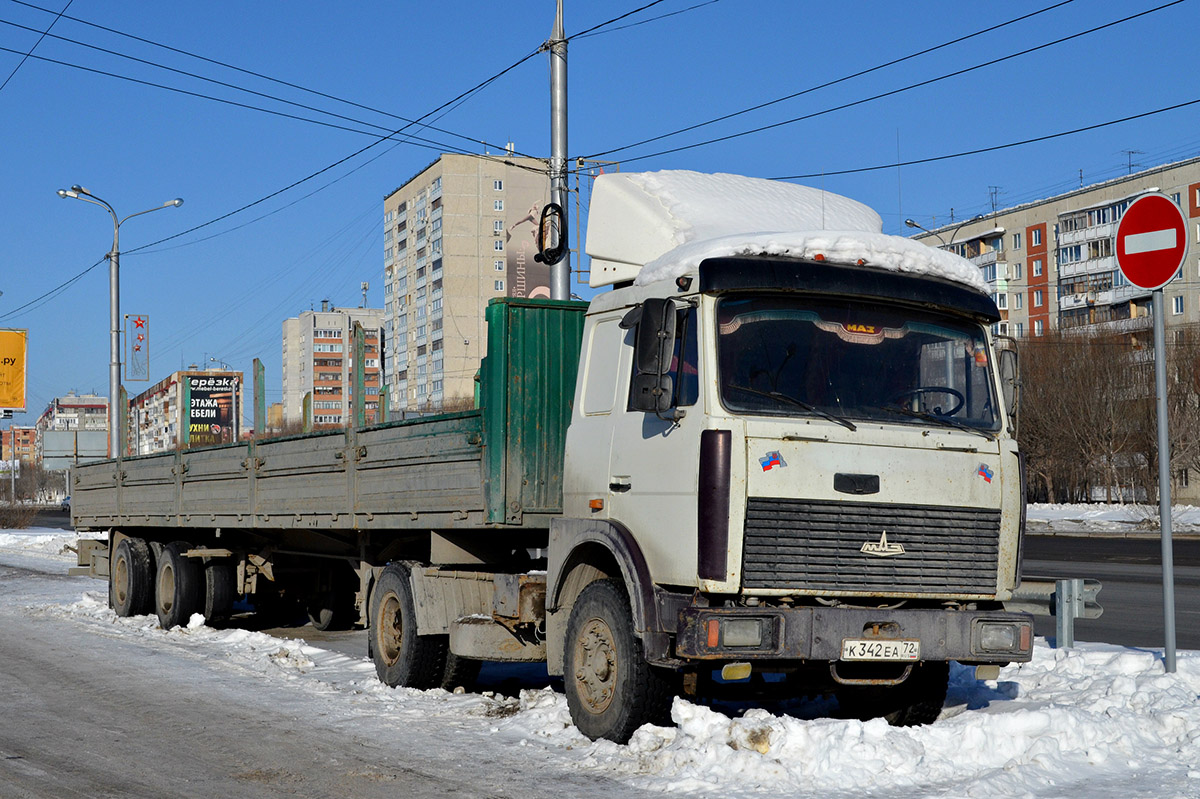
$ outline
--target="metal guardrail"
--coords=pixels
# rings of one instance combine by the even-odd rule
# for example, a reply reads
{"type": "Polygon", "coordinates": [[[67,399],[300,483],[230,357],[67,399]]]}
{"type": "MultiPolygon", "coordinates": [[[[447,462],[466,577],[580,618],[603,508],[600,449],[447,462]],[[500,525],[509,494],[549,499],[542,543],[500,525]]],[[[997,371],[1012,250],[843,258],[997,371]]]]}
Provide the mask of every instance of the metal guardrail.
{"type": "Polygon", "coordinates": [[[1079,618],[1095,619],[1103,615],[1103,609],[1096,599],[1103,585],[1099,580],[1087,578],[1060,579],[1036,577],[1023,577],[1020,585],[1013,593],[1013,598],[1004,603],[1007,610],[1056,617],[1056,647],[1074,647],[1074,619],[1079,618]]]}

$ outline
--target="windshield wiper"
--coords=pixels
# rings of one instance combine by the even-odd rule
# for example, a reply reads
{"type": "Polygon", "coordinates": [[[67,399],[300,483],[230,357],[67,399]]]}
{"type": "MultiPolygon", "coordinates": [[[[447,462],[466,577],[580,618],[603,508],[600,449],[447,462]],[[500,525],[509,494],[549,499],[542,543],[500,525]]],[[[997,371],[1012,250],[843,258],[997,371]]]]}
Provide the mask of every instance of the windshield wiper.
{"type": "Polygon", "coordinates": [[[844,418],[816,407],[802,400],[789,396],[777,391],[764,391],[732,383],[727,387],[740,391],[782,401],[796,406],[846,427],[852,431],[856,431],[856,425],[844,418]]]}
{"type": "Polygon", "coordinates": [[[982,436],[990,441],[995,439],[991,433],[955,420],[924,411],[917,411],[893,405],[877,406],[882,410],[924,420],[974,433],[982,436]]]}

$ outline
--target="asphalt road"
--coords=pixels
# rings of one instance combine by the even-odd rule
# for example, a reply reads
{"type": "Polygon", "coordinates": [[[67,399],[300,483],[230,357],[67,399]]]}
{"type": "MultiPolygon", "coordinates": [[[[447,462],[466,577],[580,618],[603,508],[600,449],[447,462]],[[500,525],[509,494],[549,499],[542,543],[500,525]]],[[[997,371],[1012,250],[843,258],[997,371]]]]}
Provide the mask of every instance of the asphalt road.
{"type": "MultiPolygon", "coordinates": [[[[1099,579],[1103,585],[1097,599],[1105,611],[1099,619],[1080,619],[1075,622],[1076,641],[1098,641],[1161,650],[1165,641],[1165,624],[1161,543],[1157,535],[1132,538],[1030,535],[1025,540],[1023,573],[1028,576],[1057,578],[1078,577],[1099,579]]],[[[1200,540],[1190,537],[1173,540],[1176,643],[1178,649],[1200,649],[1200,540]]],[[[1034,624],[1037,635],[1055,636],[1055,619],[1042,617],[1034,624]]]]}

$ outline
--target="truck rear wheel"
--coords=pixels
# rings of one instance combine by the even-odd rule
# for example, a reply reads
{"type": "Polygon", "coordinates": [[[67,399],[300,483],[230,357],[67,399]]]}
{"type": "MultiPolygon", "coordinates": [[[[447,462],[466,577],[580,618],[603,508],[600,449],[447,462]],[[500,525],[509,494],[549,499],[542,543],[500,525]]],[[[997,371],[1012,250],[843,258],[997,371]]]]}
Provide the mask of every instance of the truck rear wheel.
{"type": "Polygon", "coordinates": [[[575,602],[568,622],[565,646],[565,691],[572,720],[583,733],[593,740],[604,738],[620,743],[626,743],[634,731],[646,723],[669,724],[673,685],[665,673],[649,665],[644,659],[640,643],[635,636],[629,601],[622,586],[611,579],[589,583],[575,602]]]}
{"type": "Polygon", "coordinates": [[[892,726],[917,726],[934,723],[942,711],[948,687],[949,662],[930,662],[920,663],[906,681],[894,687],[864,688],[842,687],[837,693],[839,705],[845,715],[863,720],[874,718],[883,718],[892,726]]]}
{"type": "Polygon", "coordinates": [[[205,578],[201,565],[195,560],[183,555],[191,546],[185,542],[174,542],[164,546],[160,553],[156,583],[155,608],[162,628],[167,629],[187,624],[193,613],[201,612],[204,608],[205,578]]]}
{"type": "Polygon", "coordinates": [[[371,650],[379,679],[390,687],[400,686],[424,689],[437,687],[442,684],[448,651],[448,635],[418,635],[409,569],[405,564],[393,563],[384,569],[374,587],[371,597],[370,630],[371,650]]]}
{"type": "Polygon", "coordinates": [[[236,567],[230,560],[209,560],[204,566],[204,601],[203,614],[209,623],[226,620],[232,615],[233,605],[237,595],[236,584],[236,567]]]}
{"type": "Polygon", "coordinates": [[[119,617],[125,617],[150,614],[154,606],[155,576],[154,561],[150,547],[144,539],[126,537],[117,544],[110,567],[110,593],[111,605],[119,617]]]}

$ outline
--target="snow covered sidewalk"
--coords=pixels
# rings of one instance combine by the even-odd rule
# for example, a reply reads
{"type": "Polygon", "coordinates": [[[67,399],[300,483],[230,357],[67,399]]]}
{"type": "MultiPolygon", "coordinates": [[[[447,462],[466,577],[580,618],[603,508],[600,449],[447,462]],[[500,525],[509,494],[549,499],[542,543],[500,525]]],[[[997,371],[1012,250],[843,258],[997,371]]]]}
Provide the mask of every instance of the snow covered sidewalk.
{"type": "MultiPolygon", "coordinates": [[[[1098,504],[1030,504],[1027,510],[1028,532],[1032,534],[1082,534],[1128,536],[1159,536],[1159,524],[1158,505],[1111,505],[1098,504]]],[[[1172,534],[1193,535],[1200,534],[1200,506],[1175,505],[1172,514],[1172,534]]]]}
{"type": "MultiPolygon", "coordinates": [[[[1200,652],[1179,652],[1178,674],[1164,674],[1160,652],[1090,643],[1071,651],[1051,650],[1039,639],[1033,663],[1005,668],[997,681],[975,682],[972,670],[955,666],[945,709],[936,725],[895,729],[880,721],[861,722],[823,718],[821,703],[801,703],[777,713],[755,708],[732,716],[683,700],[675,700],[673,728],[643,727],[626,746],[588,740],[571,727],[564,697],[549,688],[524,691],[517,697],[386,688],[376,680],[371,662],[247,630],[208,628],[196,616],[188,627],[162,631],[153,617],[118,618],[107,608],[103,584],[84,578],[68,580],[27,577],[0,593],[0,614],[20,613],[62,626],[64,642],[85,634],[121,638],[159,652],[161,668],[199,660],[236,678],[287,688],[312,718],[351,717],[404,734],[423,733],[465,750],[484,774],[488,762],[528,761],[531,776],[543,768],[561,768],[625,784],[631,795],[654,794],[710,797],[814,796],[829,797],[1058,797],[1088,795],[1090,799],[1200,797],[1200,652]]],[[[61,554],[62,531],[18,534],[0,531],[0,564],[24,550],[29,560],[67,568],[71,554],[61,554]]]]}

